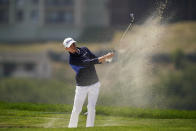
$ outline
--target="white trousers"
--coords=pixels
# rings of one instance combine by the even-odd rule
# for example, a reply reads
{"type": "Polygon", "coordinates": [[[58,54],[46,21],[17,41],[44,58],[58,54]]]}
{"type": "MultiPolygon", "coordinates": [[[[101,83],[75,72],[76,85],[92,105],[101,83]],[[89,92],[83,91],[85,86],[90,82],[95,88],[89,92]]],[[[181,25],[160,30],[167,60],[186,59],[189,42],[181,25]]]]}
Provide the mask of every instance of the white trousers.
{"type": "Polygon", "coordinates": [[[83,105],[86,97],[88,94],[88,106],[87,104],[88,113],[86,123],[86,127],[92,127],[94,126],[95,114],[96,110],[95,109],[96,104],[99,92],[100,84],[100,82],[98,82],[94,84],[89,86],[76,86],[75,94],[74,103],[71,115],[70,120],[68,127],[71,128],[76,128],[78,124],[78,121],[79,115],[82,110],[83,105]]]}

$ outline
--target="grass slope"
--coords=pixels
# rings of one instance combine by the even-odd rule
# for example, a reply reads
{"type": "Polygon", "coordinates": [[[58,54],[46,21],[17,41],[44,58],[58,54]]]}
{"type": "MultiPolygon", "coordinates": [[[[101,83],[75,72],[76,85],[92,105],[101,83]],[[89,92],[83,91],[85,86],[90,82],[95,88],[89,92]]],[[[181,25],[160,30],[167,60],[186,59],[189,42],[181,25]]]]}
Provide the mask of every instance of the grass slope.
{"type": "MultiPolygon", "coordinates": [[[[188,119],[196,119],[196,111],[179,110],[175,110],[151,109],[139,108],[125,107],[121,107],[103,106],[97,106],[96,108],[96,112],[98,115],[111,116],[129,117],[140,118],[145,118],[164,119],[181,119],[179,118],[188,119]]],[[[6,109],[15,110],[21,110],[32,111],[51,112],[70,113],[72,109],[72,105],[58,104],[42,104],[22,103],[16,103],[0,102],[0,109],[8,110],[6,109]]],[[[86,112],[86,107],[84,107],[82,112],[86,112]]],[[[1,115],[3,113],[1,112],[0,112],[1,115]]]]}
{"type": "MultiPolygon", "coordinates": [[[[196,124],[195,111],[188,111],[166,110],[142,109],[136,109],[125,107],[98,107],[97,110],[98,112],[96,118],[95,124],[96,128],[90,128],[86,129],[85,126],[86,116],[81,115],[79,121],[79,127],[77,130],[81,131],[85,130],[89,131],[104,130],[112,131],[127,130],[162,130],[196,130],[196,124]],[[167,114],[168,116],[163,119],[161,115],[155,115],[157,111],[161,114],[167,114]],[[129,115],[125,116],[123,112],[129,112],[133,116],[129,115]],[[173,114],[177,113],[181,117],[177,118],[175,115],[171,115],[173,111],[173,114]],[[100,114],[101,109],[107,115],[100,114]],[[149,117],[141,115],[146,113],[147,111],[149,117]],[[115,112],[112,115],[106,113],[111,111],[111,112],[115,112]],[[135,110],[135,112],[132,111],[135,110]]],[[[0,102],[0,130],[21,131],[29,131],[33,130],[42,131],[48,130],[55,131],[68,130],[72,131],[77,129],[67,129],[68,122],[69,122],[71,106],[69,105],[55,105],[41,104],[19,103],[6,103],[0,102]],[[44,129],[48,127],[50,129],[44,129]]]]}

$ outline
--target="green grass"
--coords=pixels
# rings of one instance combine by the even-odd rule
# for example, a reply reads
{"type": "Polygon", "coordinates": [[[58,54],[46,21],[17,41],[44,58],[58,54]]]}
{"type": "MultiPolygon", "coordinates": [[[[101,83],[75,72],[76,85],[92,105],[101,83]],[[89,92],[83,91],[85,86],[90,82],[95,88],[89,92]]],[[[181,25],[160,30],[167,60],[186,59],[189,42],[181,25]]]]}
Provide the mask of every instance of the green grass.
{"type": "MultiPolygon", "coordinates": [[[[81,113],[79,121],[78,130],[80,131],[85,130],[89,131],[102,130],[114,131],[125,130],[131,130],[135,131],[142,130],[172,130],[170,131],[177,130],[196,130],[196,116],[195,118],[196,111],[187,111],[169,110],[147,109],[139,109],[127,107],[105,107],[97,106],[97,112],[95,124],[95,128],[85,128],[86,116],[82,115],[84,113],[81,113]],[[103,111],[105,114],[104,116],[103,111]]],[[[55,131],[68,130],[72,131],[77,129],[67,129],[68,122],[70,117],[71,105],[56,105],[42,104],[20,103],[14,103],[0,102],[0,130],[21,131],[29,131],[34,130],[41,131],[48,130],[55,131]]]]}
{"type": "MultiPolygon", "coordinates": [[[[95,128],[84,129],[85,125],[86,116],[81,115],[79,121],[79,126],[78,130],[101,130],[99,129],[108,130],[140,130],[192,130],[196,129],[196,124],[195,126],[196,119],[163,119],[141,118],[124,117],[114,116],[109,116],[97,115],[96,118],[95,124],[95,128]]],[[[43,130],[43,128],[58,128],[60,129],[49,129],[52,130],[64,130],[60,128],[66,128],[68,124],[69,120],[70,114],[62,113],[43,112],[37,111],[33,111],[11,110],[1,110],[1,112],[5,114],[4,115],[0,114],[0,127],[3,128],[9,128],[10,131],[11,130],[43,130]]],[[[4,130],[8,130],[9,129],[4,129],[4,130]]],[[[74,129],[69,129],[72,130],[74,129]]]]}
{"type": "MultiPolygon", "coordinates": [[[[151,109],[139,108],[125,107],[121,107],[103,106],[97,106],[96,111],[98,115],[111,116],[127,117],[142,118],[164,119],[171,119],[169,118],[176,119],[181,119],[179,118],[188,119],[196,119],[196,111],[178,110],[151,109]]],[[[34,111],[49,112],[53,112],[70,113],[72,108],[72,105],[58,104],[42,104],[22,103],[14,103],[0,102],[0,109],[6,110],[19,110],[34,111]]],[[[86,112],[86,107],[84,107],[82,112],[86,112]]],[[[0,112],[1,116],[2,114],[2,112],[0,112]]]]}

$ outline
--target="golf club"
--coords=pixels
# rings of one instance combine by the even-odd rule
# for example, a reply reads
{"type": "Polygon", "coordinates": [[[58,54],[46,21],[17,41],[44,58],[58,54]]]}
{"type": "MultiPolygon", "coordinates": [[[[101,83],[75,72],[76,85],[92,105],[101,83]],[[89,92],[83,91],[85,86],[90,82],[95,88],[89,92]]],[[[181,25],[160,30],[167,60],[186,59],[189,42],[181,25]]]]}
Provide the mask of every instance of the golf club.
{"type": "MultiPolygon", "coordinates": [[[[119,43],[121,43],[125,37],[128,32],[128,31],[132,29],[134,22],[134,18],[135,20],[134,15],[133,13],[130,13],[130,17],[131,19],[130,23],[126,29],[123,33],[123,34],[120,39],[119,43]]],[[[108,59],[106,59],[107,64],[108,63],[112,62],[112,58],[108,59]]],[[[113,52],[112,50],[111,52],[113,52]]]]}
{"type": "Polygon", "coordinates": [[[126,35],[130,28],[130,30],[131,30],[133,26],[134,20],[134,15],[135,14],[131,13],[130,14],[131,21],[129,25],[126,29],[121,37],[120,41],[119,42],[121,43],[123,39],[124,39],[126,35]]]}

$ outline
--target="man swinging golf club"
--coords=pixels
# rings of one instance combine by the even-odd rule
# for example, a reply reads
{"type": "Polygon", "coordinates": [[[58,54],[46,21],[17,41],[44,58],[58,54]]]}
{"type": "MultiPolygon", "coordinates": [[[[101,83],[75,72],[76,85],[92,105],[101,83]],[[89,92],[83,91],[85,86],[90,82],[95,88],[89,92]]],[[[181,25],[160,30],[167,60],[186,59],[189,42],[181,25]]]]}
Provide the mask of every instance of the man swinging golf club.
{"type": "Polygon", "coordinates": [[[86,127],[92,127],[94,126],[95,114],[95,108],[99,92],[100,84],[94,65],[103,63],[108,59],[112,58],[114,54],[113,53],[109,53],[105,55],[100,57],[96,57],[87,47],[76,47],[76,41],[75,41],[71,38],[66,38],[63,43],[64,47],[68,51],[70,55],[69,59],[69,63],[72,68],[76,73],[76,87],[75,94],[74,103],[68,127],[71,128],[76,128],[78,124],[78,120],[80,112],[82,111],[82,107],[86,97],[88,94],[88,107],[87,105],[88,112],[86,124],[86,127]]]}

